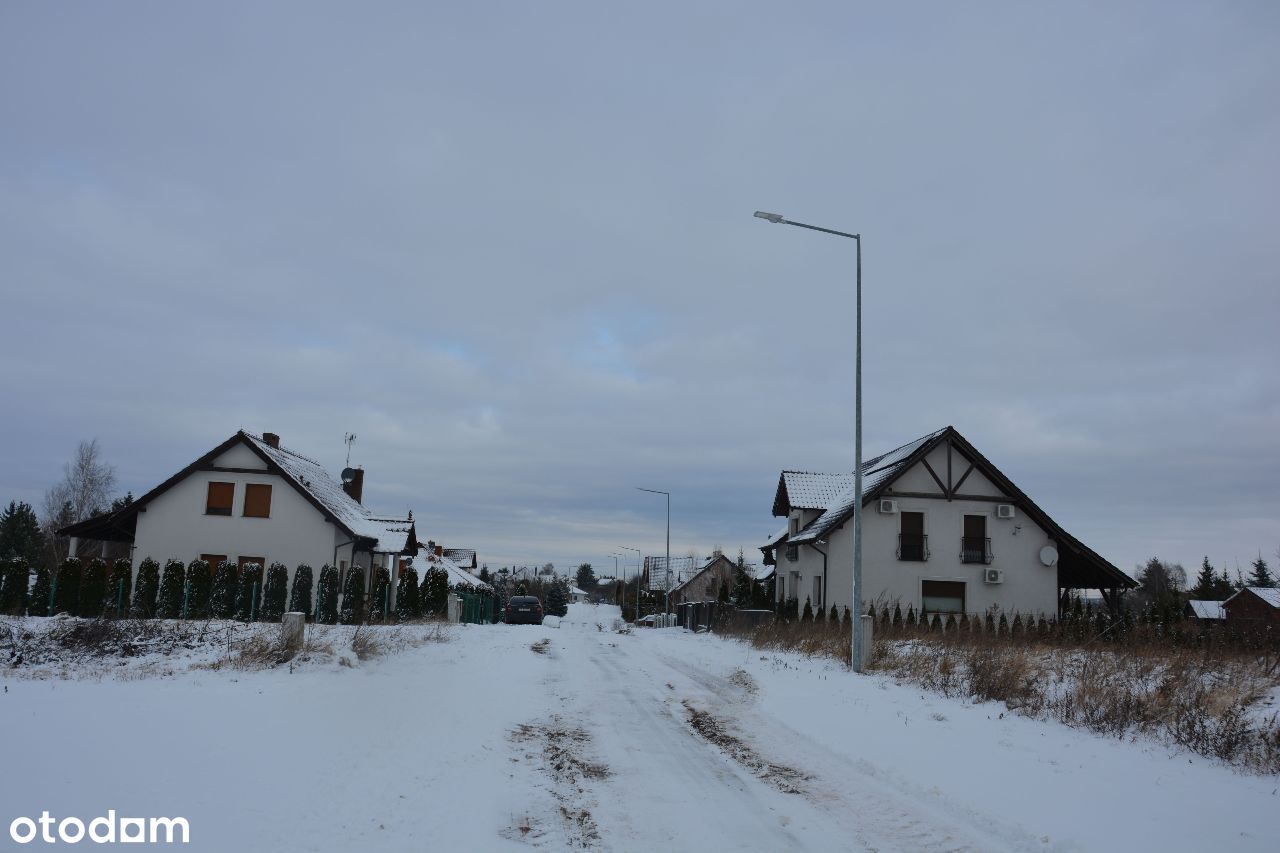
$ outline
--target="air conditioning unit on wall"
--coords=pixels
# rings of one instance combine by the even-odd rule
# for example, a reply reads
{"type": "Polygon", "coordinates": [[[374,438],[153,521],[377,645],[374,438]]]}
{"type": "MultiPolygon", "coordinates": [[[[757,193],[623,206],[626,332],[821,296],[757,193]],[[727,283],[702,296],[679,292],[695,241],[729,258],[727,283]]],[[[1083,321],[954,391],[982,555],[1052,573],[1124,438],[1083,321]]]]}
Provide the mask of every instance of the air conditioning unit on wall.
{"type": "Polygon", "coordinates": [[[896,514],[898,511],[898,505],[897,501],[888,499],[881,499],[878,503],[878,511],[883,514],[896,514]]]}
{"type": "Polygon", "coordinates": [[[1003,570],[993,569],[984,569],[984,582],[990,584],[998,584],[1003,582],[1003,570]]]}
{"type": "Polygon", "coordinates": [[[996,506],[997,513],[997,517],[1003,519],[1011,519],[1015,517],[1015,509],[1014,505],[1006,504],[1001,504],[996,506]]]}

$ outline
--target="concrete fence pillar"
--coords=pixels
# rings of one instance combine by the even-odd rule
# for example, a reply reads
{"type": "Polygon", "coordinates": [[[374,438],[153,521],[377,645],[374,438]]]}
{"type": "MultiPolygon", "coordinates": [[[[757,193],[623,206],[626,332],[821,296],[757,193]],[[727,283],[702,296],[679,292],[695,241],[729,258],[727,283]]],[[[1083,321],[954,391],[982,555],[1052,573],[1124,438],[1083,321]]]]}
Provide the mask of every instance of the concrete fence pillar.
{"type": "Polygon", "coordinates": [[[296,650],[302,648],[305,626],[305,614],[298,612],[290,612],[283,615],[281,627],[281,646],[288,650],[296,650]]]}
{"type": "Polygon", "coordinates": [[[874,639],[874,618],[868,614],[860,615],[862,635],[860,670],[864,670],[870,664],[874,639]]]}

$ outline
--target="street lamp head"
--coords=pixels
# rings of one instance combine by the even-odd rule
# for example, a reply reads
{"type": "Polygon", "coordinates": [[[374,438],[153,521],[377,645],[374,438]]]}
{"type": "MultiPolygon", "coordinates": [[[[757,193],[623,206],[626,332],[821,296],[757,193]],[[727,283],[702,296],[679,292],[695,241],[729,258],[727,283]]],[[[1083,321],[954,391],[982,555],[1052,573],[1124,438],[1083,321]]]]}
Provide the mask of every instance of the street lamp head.
{"type": "Polygon", "coordinates": [[[784,221],[784,217],[778,214],[761,211],[757,211],[753,214],[756,218],[760,218],[776,224],[784,221]]]}

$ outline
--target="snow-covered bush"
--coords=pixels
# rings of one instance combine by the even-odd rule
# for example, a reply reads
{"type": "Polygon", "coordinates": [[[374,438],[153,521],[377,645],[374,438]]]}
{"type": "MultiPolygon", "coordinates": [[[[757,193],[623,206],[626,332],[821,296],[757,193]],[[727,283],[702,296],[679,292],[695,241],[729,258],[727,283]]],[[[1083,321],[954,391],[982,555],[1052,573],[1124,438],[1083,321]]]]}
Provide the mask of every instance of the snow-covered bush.
{"type": "Polygon", "coordinates": [[[262,594],[259,619],[266,622],[277,622],[281,621],[285,609],[288,581],[288,571],[286,566],[276,561],[268,568],[262,594]]]}
{"type": "Polygon", "coordinates": [[[132,575],[131,565],[128,559],[121,558],[114,561],[108,573],[104,605],[108,613],[113,616],[118,617],[127,615],[129,611],[132,575]]]}
{"type": "Polygon", "coordinates": [[[156,606],[156,614],[158,618],[171,619],[178,618],[181,614],[186,577],[185,565],[179,560],[171,559],[166,562],[163,571],[156,606]]]}
{"type": "Polygon", "coordinates": [[[422,609],[427,615],[446,616],[449,591],[449,578],[448,573],[445,569],[437,567],[428,568],[424,574],[420,592],[420,601],[422,609]]]}
{"type": "Polygon", "coordinates": [[[186,618],[193,619],[199,619],[206,618],[208,614],[212,583],[212,569],[206,561],[197,559],[188,564],[186,573],[187,591],[186,618]]]}
{"type": "Polygon", "coordinates": [[[335,624],[338,619],[338,607],[339,573],[337,569],[326,564],[320,571],[317,598],[316,621],[325,624],[335,624]]]}
{"type": "Polygon", "coordinates": [[[79,560],[73,557],[65,560],[59,568],[54,581],[54,614],[62,612],[73,614],[77,612],[79,600],[82,569],[79,560]]]}
{"type": "Polygon", "coordinates": [[[343,586],[340,622],[345,625],[359,624],[363,619],[364,595],[364,577],[362,568],[358,566],[353,566],[347,571],[343,586]]]}
{"type": "Polygon", "coordinates": [[[209,605],[209,617],[216,619],[230,619],[235,612],[237,595],[237,569],[236,565],[225,560],[216,567],[213,577],[209,605]]]}
{"type": "Polygon", "coordinates": [[[397,619],[401,622],[419,618],[421,614],[420,594],[418,585],[419,581],[416,569],[407,566],[402,572],[398,581],[396,600],[396,611],[397,619]]]}
{"type": "Polygon", "coordinates": [[[544,604],[545,613],[552,616],[563,617],[567,614],[569,595],[564,583],[559,579],[549,584],[546,590],[546,600],[544,604]]]}
{"type": "Polygon", "coordinates": [[[136,584],[130,609],[130,617],[137,619],[143,619],[152,618],[155,614],[156,604],[158,593],[160,568],[157,561],[149,557],[140,562],[136,584]]]}
{"type": "Polygon", "coordinates": [[[30,590],[27,603],[27,611],[30,616],[48,616],[50,612],[51,580],[49,571],[42,566],[36,569],[35,581],[30,590]]]}
{"type": "Polygon", "coordinates": [[[314,580],[312,568],[308,565],[304,564],[298,566],[295,572],[290,592],[289,603],[289,612],[302,612],[310,619],[312,615],[312,592],[314,580]]]}
{"type": "Polygon", "coordinates": [[[380,567],[374,570],[369,606],[369,616],[368,620],[371,624],[383,621],[389,615],[390,593],[391,588],[389,571],[385,568],[380,567]]]}
{"type": "Polygon", "coordinates": [[[260,607],[261,583],[264,568],[258,563],[247,563],[240,567],[236,583],[236,594],[235,619],[247,622],[255,618],[257,608],[260,607]]]}

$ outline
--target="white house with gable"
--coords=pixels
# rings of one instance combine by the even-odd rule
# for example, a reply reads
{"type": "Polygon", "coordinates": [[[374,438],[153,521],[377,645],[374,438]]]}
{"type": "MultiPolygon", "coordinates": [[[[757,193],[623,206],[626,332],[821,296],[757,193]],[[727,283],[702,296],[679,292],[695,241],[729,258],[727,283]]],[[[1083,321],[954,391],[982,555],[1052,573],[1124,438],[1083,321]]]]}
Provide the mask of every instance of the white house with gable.
{"type": "MultiPolygon", "coordinates": [[[[1119,590],[1136,586],[1133,579],[1066,532],[950,425],[863,463],[862,602],[940,613],[983,613],[993,608],[1012,613],[1055,615],[1067,589],[1100,589],[1109,602],[1119,590]]],[[[775,493],[773,514],[786,519],[786,526],[762,547],[766,563],[775,567],[775,601],[781,604],[791,601],[829,612],[833,604],[841,611],[852,604],[855,486],[854,475],[783,471],[775,493]]]]}
{"type": "Polygon", "coordinates": [[[366,593],[371,587],[371,569],[384,566],[396,578],[401,558],[417,554],[418,546],[411,512],[405,517],[375,514],[361,504],[364,470],[354,468],[347,483],[335,482],[318,462],[281,446],[279,436],[269,432],[260,437],[241,430],[130,504],[110,513],[69,526],[58,532],[73,538],[72,554],[78,538],[131,543],[134,581],[140,561],[150,557],[163,565],[168,559],[204,560],[214,567],[224,559],[240,565],[282,563],[288,568],[290,586],[297,566],[310,565],[317,578],[323,565],[364,572],[366,593]]]}

